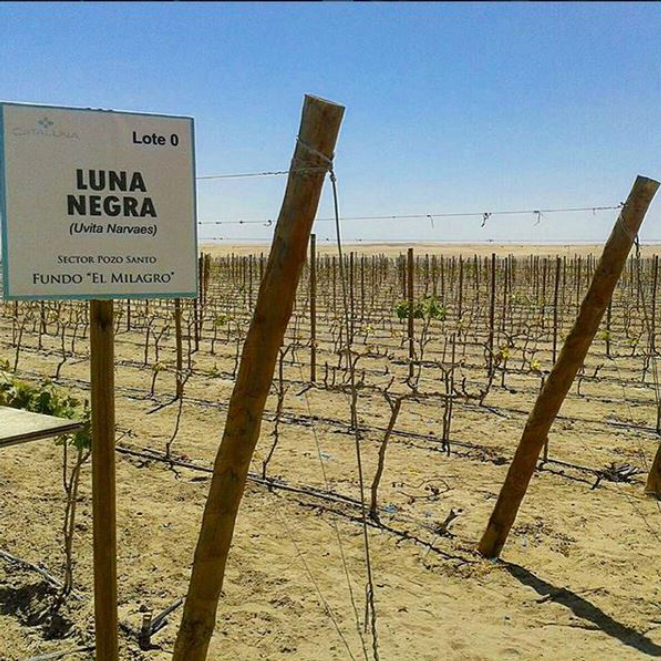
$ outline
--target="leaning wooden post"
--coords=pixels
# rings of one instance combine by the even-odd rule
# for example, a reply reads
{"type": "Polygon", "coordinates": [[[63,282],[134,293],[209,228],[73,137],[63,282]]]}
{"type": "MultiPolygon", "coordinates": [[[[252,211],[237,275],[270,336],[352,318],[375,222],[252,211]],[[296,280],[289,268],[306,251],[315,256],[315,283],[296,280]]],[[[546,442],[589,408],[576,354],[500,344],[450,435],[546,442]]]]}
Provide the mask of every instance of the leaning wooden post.
{"type": "Polygon", "coordinates": [[[310,361],[310,380],[312,383],[316,382],[316,307],[317,276],[316,253],[316,235],[311,233],[310,240],[310,278],[309,282],[310,290],[310,346],[311,350],[310,361]]]}
{"type": "Polygon", "coordinates": [[[192,574],[180,629],[176,640],[173,661],[203,661],[206,657],[216,618],[216,613],[237,513],[244,490],[249,466],[259,435],[264,406],[270,389],[277,357],[291,313],[326,172],[329,168],[344,110],[341,106],[310,96],[305,96],[298,141],[263,281],[259,291],[253,318],[246,338],[238,374],[230,402],[223,438],[216,457],[212,479],[194,559],[192,574]]]}
{"type": "Polygon", "coordinates": [[[116,564],[115,442],[114,379],[114,349],[113,300],[90,300],[90,338],[92,430],[92,479],[95,633],[96,648],[95,657],[98,661],[118,661],[117,571],[116,564]]]}
{"type": "Polygon", "coordinates": [[[479,544],[479,553],[490,558],[499,556],[527,489],[541,451],[551,426],[585,358],[627,259],[630,250],[650,203],[660,184],[656,181],[638,176],[605,247],[590,287],[586,294],[573,327],[566,339],[559,357],[552,369],[527,421],[518,447],[485,532],[479,544]]]}

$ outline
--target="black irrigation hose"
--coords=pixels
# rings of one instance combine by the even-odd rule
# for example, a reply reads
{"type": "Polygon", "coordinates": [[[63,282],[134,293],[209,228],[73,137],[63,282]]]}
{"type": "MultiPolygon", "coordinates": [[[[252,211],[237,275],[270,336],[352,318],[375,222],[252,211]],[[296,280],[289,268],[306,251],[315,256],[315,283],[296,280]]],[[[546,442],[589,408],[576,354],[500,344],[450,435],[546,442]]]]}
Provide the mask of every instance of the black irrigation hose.
{"type": "Polygon", "coordinates": [[[95,645],[90,645],[88,646],[79,647],[64,651],[58,652],[53,652],[35,657],[31,657],[24,661],[53,661],[77,654],[80,654],[86,652],[91,652],[95,650],[95,645]]]}
{"type": "MultiPolygon", "coordinates": [[[[280,490],[310,497],[359,510],[363,507],[361,501],[335,492],[330,492],[308,486],[302,487],[294,486],[272,478],[263,478],[249,471],[248,476],[249,481],[265,486],[270,489],[280,490]]],[[[213,474],[213,469],[190,462],[169,458],[162,454],[150,449],[139,451],[123,446],[116,446],[116,452],[135,457],[183,467],[192,470],[209,474],[213,474]]],[[[463,557],[447,553],[407,531],[398,530],[382,523],[367,519],[367,525],[374,528],[387,531],[403,539],[411,540],[448,559],[457,560],[464,562],[477,562],[463,557]]],[[[357,523],[363,524],[363,515],[347,516],[345,512],[333,510],[337,514],[343,515],[357,523]]],[[[435,529],[423,522],[411,519],[415,524],[433,534],[435,529]]],[[[385,514],[394,519],[398,518],[380,508],[380,513],[385,514]]]]}
{"type": "MultiPolygon", "coordinates": [[[[558,415],[556,419],[566,421],[589,425],[594,425],[597,429],[603,426],[640,431],[658,436],[657,428],[633,423],[585,418],[576,416],[558,415]]],[[[528,411],[511,407],[499,406],[478,406],[468,401],[459,400],[458,405],[471,410],[487,410],[494,413],[501,412],[527,416],[528,411]]],[[[117,364],[140,369],[144,367],[141,363],[127,359],[117,361],[117,364]]],[[[222,405],[207,400],[189,397],[184,398],[194,403],[205,404],[222,408],[222,405]]],[[[84,388],[89,390],[89,382],[69,377],[60,377],[59,381],[86,384],[84,388]]],[[[127,390],[138,393],[147,393],[150,391],[133,388],[124,388],[117,386],[116,391],[127,390]]],[[[589,399],[609,403],[613,398],[598,396],[591,396],[589,399]]],[[[23,350],[41,355],[44,353],[37,348],[25,346],[23,350]]],[[[37,378],[43,378],[43,375],[27,370],[20,370],[25,373],[37,378]]],[[[646,400],[636,398],[629,400],[634,403],[652,404],[646,400]]],[[[579,377],[585,381],[605,379],[602,377],[587,377],[579,377]]],[[[653,387],[649,384],[631,384],[627,382],[631,387],[653,387]]],[[[293,380],[287,380],[288,383],[303,386],[304,382],[293,380]]],[[[385,431],[385,428],[375,427],[366,427],[363,429],[370,430],[385,431]]],[[[534,388],[517,388],[522,392],[535,392],[534,388]]],[[[328,424],[347,424],[333,419],[328,419],[328,424]]],[[[479,385],[478,381],[472,380],[465,382],[470,385],[479,385]]],[[[493,391],[502,391],[502,387],[495,385],[493,391]]],[[[57,355],[57,351],[53,350],[52,355],[57,355]]],[[[146,397],[158,401],[156,397],[146,397]]],[[[1,340],[5,345],[10,343],[1,340]]],[[[365,370],[376,372],[378,370],[365,370]]],[[[505,387],[506,391],[511,389],[505,387]]],[[[80,358],[84,358],[81,353],[80,358]]]]}
{"type": "MultiPolygon", "coordinates": [[[[623,422],[594,420],[563,415],[557,415],[558,420],[583,424],[592,424],[598,429],[605,426],[648,433],[657,439],[658,434],[655,428],[623,422]]],[[[281,418],[290,424],[309,426],[317,422],[349,431],[351,427],[349,423],[333,418],[285,413],[281,418]]],[[[128,398],[143,401],[149,400],[159,404],[157,408],[162,408],[174,402],[172,398],[165,399],[151,396],[145,389],[117,386],[115,391],[124,393],[128,398]]],[[[470,449],[482,453],[483,458],[498,464],[504,463],[508,460],[492,449],[475,443],[453,439],[451,445],[470,449]]],[[[415,439],[437,446],[443,446],[442,440],[430,434],[394,429],[391,434],[395,437],[415,439]]],[[[505,407],[481,406],[467,402],[460,402],[461,406],[474,411],[488,411],[497,415],[505,412],[526,417],[529,413],[523,410],[505,407]]],[[[183,400],[199,406],[221,410],[227,410],[227,403],[185,396],[183,400]]],[[[68,383],[88,391],[90,387],[89,381],[68,377],[60,377],[59,382],[68,383]]],[[[383,433],[387,428],[379,426],[361,425],[361,431],[383,433]]],[[[39,373],[20,370],[36,379],[40,377],[39,373]]],[[[578,469],[596,471],[600,469],[574,465],[578,469]]],[[[269,412],[269,419],[273,419],[273,412],[269,412]]]]}

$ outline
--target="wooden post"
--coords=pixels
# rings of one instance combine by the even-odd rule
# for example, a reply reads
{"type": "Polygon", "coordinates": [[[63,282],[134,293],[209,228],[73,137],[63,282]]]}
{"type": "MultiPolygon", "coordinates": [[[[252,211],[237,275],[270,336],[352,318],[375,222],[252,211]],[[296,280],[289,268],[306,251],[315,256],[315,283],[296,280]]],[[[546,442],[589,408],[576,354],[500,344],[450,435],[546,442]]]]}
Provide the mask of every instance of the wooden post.
{"type": "Polygon", "coordinates": [[[196,353],[199,349],[199,320],[198,299],[196,296],[193,300],[193,328],[194,350],[196,353]]]}
{"type": "Polygon", "coordinates": [[[349,336],[348,341],[349,345],[353,344],[353,339],[355,335],[355,258],[355,254],[352,250],[349,255],[349,298],[350,320],[349,336]]]}
{"type": "Polygon", "coordinates": [[[479,296],[480,281],[480,270],[478,264],[478,257],[475,253],[474,258],[474,289],[475,293],[479,296]]]}
{"type": "Polygon", "coordinates": [[[558,255],[556,258],[556,265],[554,287],[553,321],[553,337],[552,360],[555,364],[557,357],[557,348],[558,326],[558,307],[559,289],[560,275],[561,259],[558,255]]]}
{"type": "Polygon", "coordinates": [[[43,299],[40,303],[40,319],[39,323],[38,346],[39,350],[43,349],[42,348],[42,337],[46,332],[47,329],[46,324],[45,301],[44,303],[43,299]]]}
{"type": "Polygon", "coordinates": [[[646,483],[645,492],[648,495],[655,496],[661,499],[661,444],[660,442],[646,483]]]}
{"type": "Polygon", "coordinates": [[[548,267],[548,258],[544,257],[542,262],[543,266],[542,273],[542,290],[540,310],[541,320],[541,328],[545,330],[546,322],[546,310],[547,306],[546,301],[546,286],[548,267]]]}
{"type": "Polygon", "coordinates": [[[182,337],[182,318],[181,299],[177,298],[174,301],[175,338],[176,356],[176,399],[179,400],[183,397],[183,360],[182,337]]]}
{"type": "Polygon", "coordinates": [[[246,257],[247,264],[246,271],[247,277],[246,288],[248,299],[248,310],[252,312],[253,300],[253,276],[252,269],[253,257],[251,254],[246,257]]]}
{"type": "Polygon", "coordinates": [[[195,352],[199,351],[203,320],[203,313],[202,309],[203,305],[203,287],[204,267],[203,265],[204,255],[202,254],[198,256],[198,289],[197,296],[193,299],[194,307],[194,319],[195,341],[195,352]]]}
{"type": "Polygon", "coordinates": [[[336,256],[332,256],[332,278],[333,300],[333,311],[335,312],[337,309],[337,260],[336,256]]]}
{"type": "Polygon", "coordinates": [[[651,302],[651,314],[649,334],[650,334],[649,341],[649,348],[650,358],[656,354],[656,341],[655,337],[656,333],[656,301],[658,285],[659,262],[659,258],[658,254],[653,257],[653,278],[651,302]]]}
{"type": "Polygon", "coordinates": [[[316,382],[316,307],[317,274],[316,255],[316,235],[311,233],[310,240],[310,278],[309,282],[310,290],[310,340],[311,344],[310,367],[310,382],[316,382]]]}
{"type": "Polygon", "coordinates": [[[612,314],[612,298],[608,306],[606,316],[606,337],[605,344],[606,356],[611,359],[611,336],[612,314]]]}
{"type": "MultiPolygon", "coordinates": [[[[503,299],[502,308],[501,331],[503,334],[506,332],[507,312],[508,291],[509,281],[509,259],[506,257],[503,263],[503,299]]],[[[505,371],[503,368],[503,380],[505,376],[505,371]]]]}
{"type": "Polygon", "coordinates": [[[114,364],[114,350],[113,301],[91,300],[90,305],[91,400],[92,444],[93,549],[94,565],[94,589],[96,661],[118,661],[118,639],[116,544],[115,457],[114,364]]]}
{"type": "Polygon", "coordinates": [[[365,277],[365,263],[366,259],[365,255],[361,255],[360,264],[360,278],[361,300],[361,305],[360,320],[362,326],[365,320],[365,302],[366,298],[365,277]]]}
{"type": "Polygon", "coordinates": [[[518,447],[485,532],[479,544],[479,553],[490,558],[499,556],[527,489],[545,440],[578,371],[583,364],[588,350],[598,328],[650,203],[660,184],[656,181],[639,176],[634,184],[624,207],[605,246],[597,269],[589,289],[585,296],[575,323],[527,421],[518,447]]]}
{"type": "Polygon", "coordinates": [[[493,366],[494,356],[495,314],[496,288],[496,254],[492,252],[491,259],[491,284],[490,299],[489,318],[488,341],[488,371],[491,372],[493,366]]]}
{"type": "Polygon", "coordinates": [[[432,294],[435,299],[438,291],[437,280],[437,260],[436,255],[432,255],[431,260],[431,272],[432,290],[432,294]]]}
{"type": "Polygon", "coordinates": [[[442,302],[445,298],[445,261],[443,255],[441,255],[440,260],[440,295],[442,302]]]}
{"type": "Polygon", "coordinates": [[[463,258],[460,254],[459,261],[459,274],[458,297],[458,303],[457,320],[460,325],[462,316],[463,290],[463,283],[464,267],[463,258]]]}
{"type": "Polygon", "coordinates": [[[209,285],[211,278],[211,254],[204,254],[203,281],[202,285],[203,289],[203,295],[204,305],[207,306],[208,296],[208,291],[209,285]]]}
{"type": "Polygon", "coordinates": [[[413,378],[414,372],[414,368],[413,361],[415,356],[414,339],[414,253],[413,248],[409,248],[407,255],[407,288],[408,310],[408,335],[409,357],[409,378],[413,378]]]}
{"type": "Polygon", "coordinates": [[[306,258],[310,232],[316,213],[328,163],[321,155],[332,158],[344,107],[310,96],[305,96],[298,141],[263,281],[259,291],[254,314],[244,345],[242,358],[230,402],[223,438],[217,454],[197,547],[180,629],[176,640],[173,661],[203,661],[207,656],[208,647],[215,625],[216,613],[237,514],[244,490],[251,459],[259,436],[263,411],[270,388],[277,357],[291,314],[301,271],[306,258]]]}

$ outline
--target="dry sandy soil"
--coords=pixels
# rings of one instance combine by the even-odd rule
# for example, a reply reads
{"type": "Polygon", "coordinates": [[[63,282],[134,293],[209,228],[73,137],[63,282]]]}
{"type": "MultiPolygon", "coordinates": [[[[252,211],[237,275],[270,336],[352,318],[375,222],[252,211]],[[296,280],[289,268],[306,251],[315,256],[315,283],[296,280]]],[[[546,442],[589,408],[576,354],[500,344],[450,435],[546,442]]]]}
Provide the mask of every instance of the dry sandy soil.
{"type": "MultiPolygon", "coordinates": [[[[457,406],[453,417],[452,451],[448,456],[435,441],[441,415],[436,404],[406,403],[389,449],[381,496],[384,527],[368,529],[375,584],[379,651],[382,661],[516,659],[640,659],[661,657],[661,511],[658,502],[642,495],[643,475],[630,484],[603,481],[594,489],[595,475],[554,464],[536,473],[500,562],[485,561],[475,552],[538,387],[529,376],[514,376],[488,396],[487,407],[457,406]],[[437,531],[452,509],[460,512],[445,535],[437,531]]],[[[241,508],[209,658],[216,660],[297,660],[365,659],[360,636],[370,657],[370,640],[355,621],[364,619],[366,562],[357,506],[250,482],[241,508]]],[[[153,638],[154,649],[142,652],[126,627],[139,628],[144,608],[157,613],[185,593],[209,482],[208,473],[119,452],[117,459],[121,660],[169,660],[182,609],[153,638]]],[[[86,467],[81,488],[75,555],[75,578],[78,595],[55,616],[47,612],[52,592],[36,572],[0,559],[0,660],[17,661],[90,643],[93,629],[90,467],[86,467]]],[[[611,462],[649,465],[659,437],[641,428],[656,425],[653,390],[633,381],[625,392],[611,383],[585,382],[579,396],[574,388],[550,437],[552,457],[600,469],[611,462]]],[[[62,577],[61,527],[64,502],[61,480],[61,450],[50,440],[0,450],[0,549],[62,577]]],[[[268,473],[290,487],[308,487],[359,498],[355,450],[345,395],[291,387],[284,402],[288,417],[268,473]]],[[[120,448],[161,453],[175,426],[178,405],[158,406],[171,401],[174,377],[168,370],[158,376],[155,398],[148,397],[152,370],[141,367],[142,335],[134,331],[117,336],[117,421],[120,448]]],[[[209,468],[218,446],[231,390],[232,346],[219,347],[219,356],[210,356],[204,347],[194,358],[196,373],[187,384],[181,428],[172,448],[178,458],[209,468]]],[[[360,421],[369,427],[362,444],[366,481],[371,482],[388,407],[383,398],[364,396],[360,406],[360,421]]],[[[51,338],[42,352],[24,350],[18,366],[23,376],[52,375],[59,359],[57,338],[51,338]]],[[[60,384],[88,398],[88,364],[83,356],[63,365],[60,384]]],[[[270,443],[275,399],[271,396],[253,471],[258,474],[270,443]]],[[[8,320],[0,317],[0,356],[13,358],[8,320]]],[[[438,252],[475,254],[477,247],[438,247],[438,252]]],[[[304,381],[304,375],[292,365],[286,375],[294,381],[304,381]]],[[[94,657],[88,651],[67,657],[75,661],[94,657]]],[[[540,247],[538,254],[562,252],[555,247],[540,247]]],[[[401,247],[371,248],[374,252],[401,251],[401,247]]],[[[496,246],[479,248],[489,254],[496,246]]]]}

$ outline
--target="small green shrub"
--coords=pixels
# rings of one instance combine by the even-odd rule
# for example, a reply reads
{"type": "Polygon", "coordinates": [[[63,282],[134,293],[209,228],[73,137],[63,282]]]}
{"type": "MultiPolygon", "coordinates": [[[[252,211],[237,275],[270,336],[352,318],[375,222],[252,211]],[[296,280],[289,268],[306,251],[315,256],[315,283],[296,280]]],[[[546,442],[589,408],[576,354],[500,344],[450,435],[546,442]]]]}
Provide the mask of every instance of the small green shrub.
{"type": "MultiPolygon", "coordinates": [[[[413,302],[413,319],[431,319],[444,320],[446,317],[446,309],[438,299],[432,295],[426,295],[413,302]]],[[[409,304],[407,300],[401,300],[395,306],[394,311],[398,319],[407,319],[409,316],[409,304]]]]}

